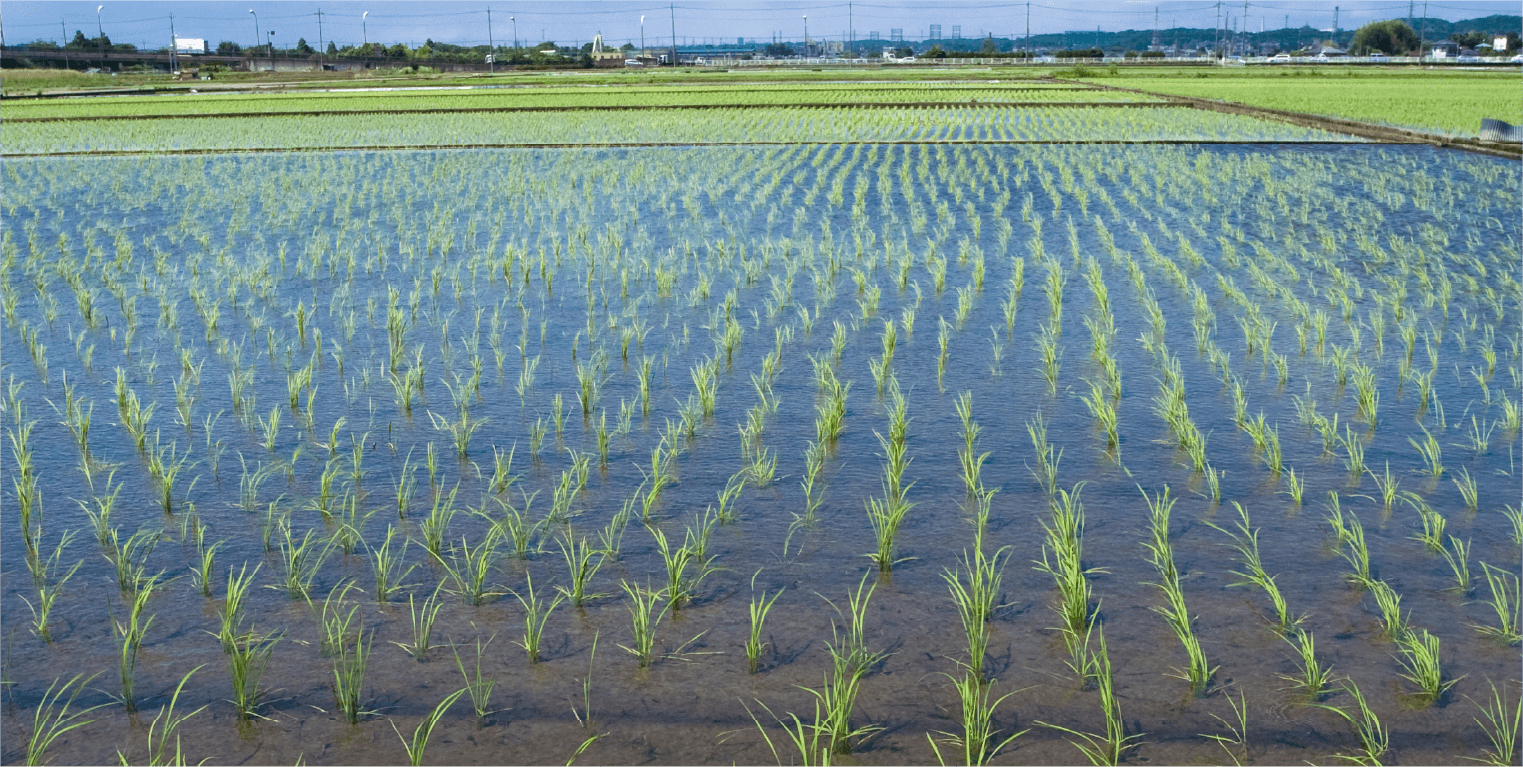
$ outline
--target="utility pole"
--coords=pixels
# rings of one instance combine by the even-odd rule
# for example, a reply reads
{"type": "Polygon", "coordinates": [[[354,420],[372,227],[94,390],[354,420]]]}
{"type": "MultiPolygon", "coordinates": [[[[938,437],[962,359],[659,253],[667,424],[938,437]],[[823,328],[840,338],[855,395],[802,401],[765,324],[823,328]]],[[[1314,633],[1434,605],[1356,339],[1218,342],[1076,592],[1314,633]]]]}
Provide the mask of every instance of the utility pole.
{"type": "Polygon", "coordinates": [[[319,31],[319,45],[318,49],[319,55],[319,62],[320,70],[325,64],[325,43],[323,33],[322,19],[323,13],[319,7],[316,13],[318,19],[319,31]]]}
{"type": "Polygon", "coordinates": [[[103,72],[106,68],[105,51],[105,39],[103,31],[103,24],[101,18],[101,12],[104,5],[99,5],[97,9],[98,25],[98,38],[101,60],[101,68],[103,72]]]}
{"type": "Polygon", "coordinates": [[[850,43],[849,48],[854,59],[855,54],[854,37],[854,28],[852,3],[848,2],[849,38],[850,43]]]}
{"type": "Polygon", "coordinates": [[[260,26],[257,19],[257,14],[252,8],[248,12],[253,16],[253,20],[256,28],[255,48],[251,52],[251,61],[250,65],[251,69],[257,71],[257,50],[262,41],[260,26]]]}
{"type": "Polygon", "coordinates": [[[1030,56],[1030,1],[1026,2],[1026,24],[1025,47],[1026,54],[1025,59],[1025,63],[1029,65],[1031,63],[1030,56]]]}
{"type": "Polygon", "coordinates": [[[170,68],[172,73],[178,72],[177,59],[177,43],[172,12],[169,16],[171,30],[170,63],[170,68]]]}
{"type": "Polygon", "coordinates": [[[1333,31],[1333,42],[1335,48],[1338,43],[1339,21],[1339,6],[1335,6],[1335,11],[1333,31]]]}
{"type": "Polygon", "coordinates": [[[66,61],[66,68],[72,69],[69,58],[68,47],[69,40],[66,33],[66,23],[61,19],[60,23],[66,61]]]}
{"type": "Polygon", "coordinates": [[[1420,63],[1424,62],[1426,57],[1426,44],[1425,40],[1426,32],[1427,10],[1427,0],[1424,0],[1424,6],[1423,21],[1420,36],[1420,43],[1419,52],[1420,63]]]}
{"type": "Polygon", "coordinates": [[[672,63],[675,68],[679,63],[677,46],[678,42],[675,32],[675,21],[674,4],[669,4],[669,11],[671,15],[672,45],[672,63]]]}
{"type": "Polygon", "coordinates": [[[1242,28],[1243,36],[1244,54],[1249,53],[1248,47],[1249,25],[1249,3],[1245,0],[1244,5],[1244,12],[1242,18],[1242,28]]]}
{"type": "Polygon", "coordinates": [[[1222,21],[1221,14],[1221,1],[1216,2],[1216,19],[1214,28],[1215,46],[1216,50],[1214,53],[1220,54],[1222,21]]]}
{"type": "Polygon", "coordinates": [[[490,6],[486,10],[489,38],[489,50],[487,56],[487,62],[489,65],[489,73],[495,72],[495,51],[494,42],[492,34],[491,13],[490,6]]]}

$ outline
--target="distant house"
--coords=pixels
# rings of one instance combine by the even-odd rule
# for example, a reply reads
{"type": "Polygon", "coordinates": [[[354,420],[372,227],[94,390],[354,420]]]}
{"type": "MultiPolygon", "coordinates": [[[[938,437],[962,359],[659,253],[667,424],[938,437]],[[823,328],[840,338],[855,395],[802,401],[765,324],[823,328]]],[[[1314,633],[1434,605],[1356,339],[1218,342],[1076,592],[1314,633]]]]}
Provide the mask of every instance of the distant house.
{"type": "Polygon", "coordinates": [[[1435,58],[1454,58],[1458,57],[1460,52],[1458,43],[1451,41],[1442,41],[1434,44],[1431,50],[1430,55],[1435,58]]]}

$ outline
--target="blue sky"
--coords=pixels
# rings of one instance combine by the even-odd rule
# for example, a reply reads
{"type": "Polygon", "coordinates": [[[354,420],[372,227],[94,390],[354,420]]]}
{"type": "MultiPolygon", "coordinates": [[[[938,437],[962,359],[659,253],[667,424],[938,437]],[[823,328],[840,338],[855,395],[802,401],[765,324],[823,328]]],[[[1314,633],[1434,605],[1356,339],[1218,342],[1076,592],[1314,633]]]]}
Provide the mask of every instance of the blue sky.
{"type": "MultiPolygon", "coordinates": [[[[300,36],[316,46],[319,38],[318,11],[322,11],[322,39],[357,45],[365,35],[371,42],[421,44],[427,39],[466,45],[488,42],[487,8],[491,8],[491,38],[499,45],[512,44],[515,33],[523,45],[549,39],[564,44],[585,42],[600,31],[609,43],[640,42],[642,14],[647,45],[669,44],[672,33],[672,13],[664,3],[618,0],[595,2],[461,2],[457,0],[416,0],[409,2],[212,1],[106,2],[99,12],[99,23],[113,41],[157,47],[168,44],[171,14],[178,36],[250,44],[258,34],[274,31],[277,46],[292,46],[300,36]]],[[[801,40],[806,16],[811,39],[844,39],[850,24],[859,39],[874,31],[886,38],[892,28],[903,29],[906,39],[924,39],[931,24],[940,24],[943,37],[952,37],[952,25],[960,25],[962,37],[1024,35],[1027,4],[977,1],[912,3],[883,0],[862,3],[744,0],[675,3],[676,33],[680,42],[735,42],[736,38],[801,40]]],[[[1161,26],[1213,27],[1218,16],[1215,2],[1159,0],[1033,0],[1029,7],[1032,34],[1153,28],[1155,9],[1161,26]]],[[[12,43],[72,36],[77,29],[92,37],[96,35],[98,0],[54,2],[11,1],[2,6],[5,39],[12,43]]],[[[1323,30],[1333,27],[1333,2],[1249,2],[1249,30],[1307,25],[1323,30]]],[[[1341,2],[1338,28],[1350,30],[1367,21],[1407,16],[1407,2],[1341,2]]],[[[1458,20],[1496,14],[1520,14],[1519,2],[1429,2],[1429,17],[1458,20]]],[[[1242,2],[1221,6],[1237,20],[1243,16],[1242,2]]]]}

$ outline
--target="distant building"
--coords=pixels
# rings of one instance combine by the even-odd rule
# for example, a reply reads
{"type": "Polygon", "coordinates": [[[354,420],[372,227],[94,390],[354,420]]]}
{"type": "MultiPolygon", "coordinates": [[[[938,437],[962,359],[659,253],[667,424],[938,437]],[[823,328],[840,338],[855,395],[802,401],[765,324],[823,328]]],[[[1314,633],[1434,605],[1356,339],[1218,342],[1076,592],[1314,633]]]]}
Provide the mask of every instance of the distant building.
{"type": "Polygon", "coordinates": [[[1454,58],[1459,56],[1459,45],[1452,41],[1442,41],[1434,44],[1429,54],[1435,58],[1454,58]]]}
{"type": "Polygon", "coordinates": [[[605,49],[602,36],[599,32],[593,39],[590,55],[595,66],[622,66],[626,57],[624,52],[615,48],[609,48],[605,49]]]}

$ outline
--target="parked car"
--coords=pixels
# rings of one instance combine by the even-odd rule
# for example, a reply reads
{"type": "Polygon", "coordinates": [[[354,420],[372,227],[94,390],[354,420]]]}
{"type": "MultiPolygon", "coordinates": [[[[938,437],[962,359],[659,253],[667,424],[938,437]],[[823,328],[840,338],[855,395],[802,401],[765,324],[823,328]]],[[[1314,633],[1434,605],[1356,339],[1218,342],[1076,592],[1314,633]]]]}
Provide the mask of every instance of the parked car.
{"type": "Polygon", "coordinates": [[[643,66],[642,62],[637,59],[630,58],[624,61],[624,65],[630,67],[638,67],[643,66]]]}
{"type": "Polygon", "coordinates": [[[1292,59],[1289,54],[1281,53],[1268,59],[1268,63],[1289,63],[1292,59]]]}
{"type": "Polygon", "coordinates": [[[1384,63],[1389,62],[1389,58],[1385,55],[1381,53],[1373,53],[1368,56],[1368,60],[1372,63],[1384,63]]]}

